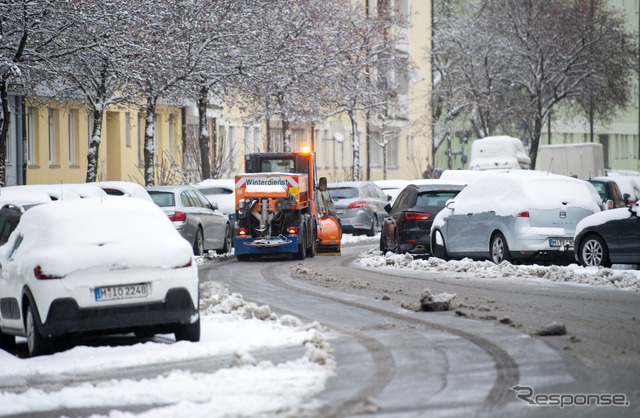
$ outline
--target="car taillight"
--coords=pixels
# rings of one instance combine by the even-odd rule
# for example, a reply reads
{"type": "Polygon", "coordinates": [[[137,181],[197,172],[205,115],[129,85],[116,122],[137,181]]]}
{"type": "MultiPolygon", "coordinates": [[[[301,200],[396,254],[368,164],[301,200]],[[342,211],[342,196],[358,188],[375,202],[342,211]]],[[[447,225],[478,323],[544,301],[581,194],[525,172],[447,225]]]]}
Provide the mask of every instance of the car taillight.
{"type": "Polygon", "coordinates": [[[42,269],[40,265],[37,265],[34,269],[34,274],[36,278],[37,279],[41,280],[56,279],[61,279],[65,276],[60,276],[50,275],[42,273],[42,269]]]}
{"type": "Polygon", "coordinates": [[[177,268],[185,268],[190,267],[192,266],[193,258],[191,257],[188,262],[184,265],[176,267],[177,268]]]}
{"type": "Polygon", "coordinates": [[[348,208],[367,208],[369,207],[365,201],[357,201],[350,204],[349,204],[348,208]]]}
{"type": "Polygon", "coordinates": [[[514,216],[519,217],[529,218],[530,216],[529,212],[528,211],[524,211],[519,213],[518,213],[514,216]]]}
{"type": "Polygon", "coordinates": [[[411,212],[405,212],[405,215],[406,219],[411,220],[428,220],[431,216],[432,218],[432,214],[427,213],[411,212]]]}
{"type": "Polygon", "coordinates": [[[236,231],[237,235],[243,237],[248,235],[248,228],[238,228],[236,231]]]}
{"type": "Polygon", "coordinates": [[[287,228],[288,235],[289,234],[297,234],[298,230],[298,227],[292,226],[291,226],[287,228]]]}
{"type": "Polygon", "coordinates": [[[181,222],[186,221],[186,213],[180,212],[176,212],[173,214],[169,215],[169,219],[174,222],[181,222]]]}

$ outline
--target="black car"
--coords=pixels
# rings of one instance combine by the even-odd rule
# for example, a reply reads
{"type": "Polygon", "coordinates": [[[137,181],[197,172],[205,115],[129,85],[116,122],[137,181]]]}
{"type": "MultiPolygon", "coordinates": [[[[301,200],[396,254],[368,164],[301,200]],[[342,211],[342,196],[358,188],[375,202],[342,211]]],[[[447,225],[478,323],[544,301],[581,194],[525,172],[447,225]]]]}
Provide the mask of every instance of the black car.
{"type": "Polygon", "coordinates": [[[628,208],[619,208],[596,213],[583,219],[576,227],[575,246],[575,258],[584,266],[597,266],[610,267],[613,263],[626,264],[640,264],[640,212],[640,204],[636,203],[628,208]]]}
{"type": "Polygon", "coordinates": [[[388,205],[384,208],[389,212],[383,223],[380,241],[380,250],[384,252],[391,251],[398,253],[408,252],[419,254],[430,253],[430,231],[433,219],[444,207],[447,201],[454,198],[465,186],[451,182],[432,180],[423,184],[411,184],[404,188],[394,202],[393,206],[388,205]]]}

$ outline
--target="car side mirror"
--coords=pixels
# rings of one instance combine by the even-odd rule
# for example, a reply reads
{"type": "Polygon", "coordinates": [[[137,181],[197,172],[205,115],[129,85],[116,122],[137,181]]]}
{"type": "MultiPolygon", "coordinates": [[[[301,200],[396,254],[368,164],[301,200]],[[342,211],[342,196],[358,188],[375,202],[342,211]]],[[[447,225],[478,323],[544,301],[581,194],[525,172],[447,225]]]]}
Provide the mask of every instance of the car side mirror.
{"type": "Polygon", "coordinates": [[[623,196],[623,200],[626,206],[627,204],[628,206],[629,202],[630,194],[626,193],[625,192],[623,196]]]}
{"type": "Polygon", "coordinates": [[[384,207],[385,211],[390,214],[392,207],[390,203],[387,203],[384,207]]]}
{"type": "Polygon", "coordinates": [[[213,211],[214,209],[214,211],[219,209],[218,204],[216,203],[210,203],[210,206],[213,211]]]}
{"type": "Polygon", "coordinates": [[[391,195],[387,195],[387,201],[391,201],[392,200],[392,196],[391,195]]]}
{"type": "Polygon", "coordinates": [[[446,202],[445,206],[447,209],[454,210],[455,206],[455,201],[454,199],[450,199],[446,202]]]}

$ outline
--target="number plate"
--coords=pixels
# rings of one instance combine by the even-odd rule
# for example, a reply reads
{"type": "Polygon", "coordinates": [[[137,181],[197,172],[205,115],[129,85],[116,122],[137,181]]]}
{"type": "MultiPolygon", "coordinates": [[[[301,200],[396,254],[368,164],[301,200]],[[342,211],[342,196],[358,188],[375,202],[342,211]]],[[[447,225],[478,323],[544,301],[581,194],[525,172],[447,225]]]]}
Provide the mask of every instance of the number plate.
{"type": "Polygon", "coordinates": [[[344,210],[342,209],[336,209],[336,214],[343,214],[344,212],[344,210]]]}
{"type": "Polygon", "coordinates": [[[549,239],[549,243],[550,247],[568,247],[573,248],[574,246],[574,240],[572,239],[549,239]]]}
{"type": "Polygon", "coordinates": [[[141,283],[132,285],[114,286],[98,288],[94,289],[95,301],[103,301],[134,298],[143,298],[148,296],[149,292],[149,283],[141,283]]]}

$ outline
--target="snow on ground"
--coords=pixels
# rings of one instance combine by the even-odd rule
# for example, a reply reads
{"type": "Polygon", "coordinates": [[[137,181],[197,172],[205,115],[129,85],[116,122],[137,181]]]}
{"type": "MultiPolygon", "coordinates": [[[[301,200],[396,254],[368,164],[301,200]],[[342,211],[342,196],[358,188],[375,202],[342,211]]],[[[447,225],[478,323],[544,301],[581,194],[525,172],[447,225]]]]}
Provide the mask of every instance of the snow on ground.
{"type": "Polygon", "coordinates": [[[612,268],[581,267],[576,264],[564,266],[516,265],[506,262],[497,265],[489,261],[474,261],[468,258],[447,261],[434,257],[426,259],[416,258],[409,254],[395,254],[391,252],[384,254],[373,247],[360,255],[357,260],[358,264],[368,267],[384,267],[419,271],[442,272],[447,272],[467,275],[474,278],[502,280],[529,280],[559,282],[598,286],[603,286],[635,291],[640,291],[640,270],[632,270],[623,265],[616,265],[612,268]]]}
{"type": "Polygon", "coordinates": [[[143,342],[131,346],[99,347],[80,346],[48,356],[22,359],[0,350],[0,381],[3,386],[28,386],[28,379],[54,381],[61,376],[92,374],[99,376],[101,371],[123,370],[129,367],[149,366],[216,356],[232,358],[228,365],[212,373],[201,373],[176,369],[154,378],[106,380],[100,383],[56,384],[47,385],[47,389],[29,388],[19,393],[0,391],[0,416],[69,408],[91,408],[107,406],[113,408],[108,417],[134,416],[116,409],[132,405],[164,404],[136,416],[151,417],[199,417],[268,415],[278,413],[298,414],[317,405],[306,401],[324,389],[325,383],[335,366],[331,349],[324,339],[321,326],[317,323],[305,324],[291,315],[276,316],[267,305],[260,306],[246,301],[238,294],[231,294],[220,284],[208,282],[201,285],[201,342],[193,343],[184,341],[172,344],[157,342],[143,342]],[[302,346],[305,355],[275,364],[269,361],[256,362],[250,353],[256,349],[302,346]]]}

